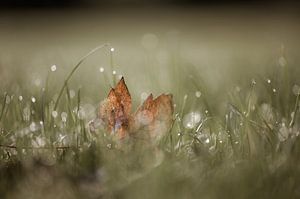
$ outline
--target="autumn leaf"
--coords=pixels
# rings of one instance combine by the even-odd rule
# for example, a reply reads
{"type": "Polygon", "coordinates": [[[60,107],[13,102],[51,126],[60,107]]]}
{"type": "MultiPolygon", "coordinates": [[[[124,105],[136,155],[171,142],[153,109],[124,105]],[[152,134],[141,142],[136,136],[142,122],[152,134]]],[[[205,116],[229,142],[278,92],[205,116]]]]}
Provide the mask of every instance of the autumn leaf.
{"type": "Polygon", "coordinates": [[[115,88],[112,88],[109,93],[107,98],[101,102],[99,110],[98,116],[103,122],[107,130],[111,133],[118,134],[116,135],[120,138],[124,138],[127,134],[127,133],[130,128],[129,124],[130,122],[131,101],[131,97],[124,80],[124,78],[122,78],[118,83],[115,88]]]}
{"type": "Polygon", "coordinates": [[[173,108],[172,95],[168,95],[164,94],[161,95],[155,99],[153,99],[153,95],[151,93],[149,96],[144,102],[138,109],[134,115],[134,127],[135,131],[139,131],[143,130],[149,133],[150,138],[154,139],[158,139],[163,136],[164,133],[168,131],[172,123],[173,108]]]}
{"type": "Polygon", "coordinates": [[[173,106],[172,95],[163,94],[154,99],[152,94],[145,100],[135,113],[131,114],[131,97],[123,77],[118,83],[115,88],[111,89],[106,99],[101,102],[99,108],[98,117],[102,122],[107,131],[118,136],[119,139],[123,139],[127,136],[143,134],[147,137],[153,140],[159,139],[161,137],[169,130],[172,124],[173,106]]]}

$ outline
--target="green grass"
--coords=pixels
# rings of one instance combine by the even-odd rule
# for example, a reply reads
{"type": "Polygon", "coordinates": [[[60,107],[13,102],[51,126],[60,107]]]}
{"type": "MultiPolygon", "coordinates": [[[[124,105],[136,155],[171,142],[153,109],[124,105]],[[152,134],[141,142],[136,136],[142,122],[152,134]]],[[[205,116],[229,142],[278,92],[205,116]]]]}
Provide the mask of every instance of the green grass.
{"type": "MultiPolygon", "coordinates": [[[[212,87],[200,68],[183,59],[177,54],[166,66],[169,85],[167,92],[172,93],[176,104],[172,128],[155,147],[150,147],[142,140],[135,139],[127,142],[120,148],[112,137],[99,128],[94,134],[89,131],[88,122],[95,114],[100,97],[98,93],[90,94],[89,87],[77,86],[81,80],[75,73],[86,69],[80,68],[91,55],[100,49],[105,52],[109,51],[109,45],[104,45],[93,50],[77,62],[62,84],[58,76],[49,70],[45,78],[45,85],[39,89],[30,88],[23,84],[23,80],[17,81],[21,75],[10,81],[20,85],[16,91],[13,87],[0,89],[5,90],[0,99],[0,126],[1,130],[0,143],[0,198],[181,198],[299,198],[300,173],[299,102],[299,89],[297,85],[299,73],[295,65],[283,62],[282,57],[279,64],[261,69],[241,70],[243,63],[238,63],[227,72],[228,77],[222,79],[217,89],[212,87]],[[201,121],[187,125],[191,120],[187,115],[192,112],[201,116],[201,121]]],[[[110,70],[106,70],[101,77],[103,83],[99,87],[102,97],[108,92],[109,86],[116,82],[116,76],[110,74],[115,68],[112,54],[110,51],[110,70]]],[[[157,71],[145,67],[145,74],[139,74],[153,78],[153,93],[161,92],[160,84],[155,80],[157,71]]],[[[135,90],[135,76],[124,76],[129,83],[129,88],[136,106],[138,106],[135,90]]],[[[98,86],[96,78],[92,83],[98,86]]]]}

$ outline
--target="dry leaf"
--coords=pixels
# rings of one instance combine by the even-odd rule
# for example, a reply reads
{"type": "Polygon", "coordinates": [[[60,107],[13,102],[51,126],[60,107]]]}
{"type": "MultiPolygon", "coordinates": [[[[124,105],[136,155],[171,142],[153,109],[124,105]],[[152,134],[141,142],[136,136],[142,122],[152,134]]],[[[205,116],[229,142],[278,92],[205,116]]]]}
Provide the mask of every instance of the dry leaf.
{"type": "Polygon", "coordinates": [[[158,97],[154,100],[152,94],[147,98],[134,114],[131,114],[131,97],[127,87],[123,78],[118,82],[115,88],[112,88],[109,93],[107,98],[101,102],[98,114],[98,118],[103,122],[105,128],[111,133],[117,135],[119,139],[122,139],[133,134],[138,134],[143,131],[146,135],[146,136],[152,139],[156,139],[159,138],[171,128],[172,122],[173,108],[172,95],[163,94],[158,97]]]}
{"type": "Polygon", "coordinates": [[[124,80],[123,77],[118,83],[115,88],[112,88],[109,93],[107,98],[103,101],[101,102],[99,110],[98,116],[103,122],[105,126],[109,132],[117,134],[119,138],[124,138],[126,135],[129,129],[131,105],[131,97],[124,80]]]}
{"type": "Polygon", "coordinates": [[[154,139],[159,138],[166,132],[168,131],[172,123],[173,107],[172,99],[172,95],[167,95],[163,94],[158,97],[155,99],[153,99],[152,93],[145,101],[142,105],[142,106],[138,108],[137,112],[134,115],[134,127],[135,131],[143,130],[149,133],[149,136],[154,139]]]}

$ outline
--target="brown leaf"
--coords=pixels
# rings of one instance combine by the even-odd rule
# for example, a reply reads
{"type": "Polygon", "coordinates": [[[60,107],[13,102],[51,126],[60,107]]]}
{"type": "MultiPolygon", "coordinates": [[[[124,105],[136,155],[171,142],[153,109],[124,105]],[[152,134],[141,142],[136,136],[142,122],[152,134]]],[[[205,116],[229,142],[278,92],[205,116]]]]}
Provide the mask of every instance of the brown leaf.
{"type": "Polygon", "coordinates": [[[163,134],[167,132],[171,126],[172,122],[173,108],[172,95],[168,95],[164,94],[161,95],[155,99],[153,99],[153,95],[151,94],[138,109],[135,114],[134,117],[134,122],[135,128],[137,131],[141,130],[145,130],[149,135],[152,138],[159,138],[164,135],[163,134]]]}
{"type": "Polygon", "coordinates": [[[125,82],[123,78],[118,82],[115,88],[112,88],[109,93],[108,96],[100,105],[98,116],[102,121],[107,130],[111,133],[115,133],[121,139],[133,132],[138,133],[141,131],[145,132],[148,137],[155,139],[160,137],[166,132],[170,129],[172,123],[173,107],[172,95],[163,94],[158,97],[154,100],[152,94],[147,98],[134,114],[131,115],[131,97],[125,82]]]}
{"type": "Polygon", "coordinates": [[[105,126],[109,132],[117,134],[117,136],[121,139],[125,137],[129,128],[130,117],[131,103],[131,97],[128,90],[124,80],[123,77],[118,83],[115,88],[112,88],[109,93],[108,96],[100,105],[98,116],[104,123],[105,126]]]}
{"type": "Polygon", "coordinates": [[[131,97],[128,89],[125,82],[124,78],[122,77],[120,81],[118,83],[115,88],[115,92],[121,104],[124,108],[124,111],[126,115],[130,115],[131,107],[131,97]]]}

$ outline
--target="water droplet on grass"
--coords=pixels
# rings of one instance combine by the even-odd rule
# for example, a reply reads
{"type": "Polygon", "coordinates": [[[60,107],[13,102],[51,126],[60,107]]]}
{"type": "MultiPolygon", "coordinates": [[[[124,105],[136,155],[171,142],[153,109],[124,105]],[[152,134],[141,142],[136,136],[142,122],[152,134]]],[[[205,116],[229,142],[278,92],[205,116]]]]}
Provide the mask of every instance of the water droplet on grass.
{"type": "Polygon", "coordinates": [[[57,111],[52,111],[52,117],[55,118],[58,116],[58,115],[57,111]]]}
{"type": "Polygon", "coordinates": [[[196,97],[199,98],[201,97],[201,92],[200,91],[196,91],[195,94],[196,97]]]}
{"type": "Polygon", "coordinates": [[[100,67],[99,70],[102,74],[103,73],[105,69],[102,67],[100,67]]]}
{"type": "Polygon", "coordinates": [[[107,144],[107,148],[111,149],[112,148],[112,144],[107,144]]]}
{"type": "Polygon", "coordinates": [[[200,113],[196,112],[191,112],[187,114],[186,114],[183,119],[183,123],[184,127],[190,129],[194,128],[197,124],[198,123],[200,122],[201,118],[201,117],[200,113]]]}
{"type": "Polygon", "coordinates": [[[54,72],[57,70],[57,66],[56,65],[52,65],[51,67],[51,71],[54,72]]]}
{"type": "Polygon", "coordinates": [[[205,141],[206,145],[207,144],[211,141],[210,140],[208,137],[205,141]]]}

